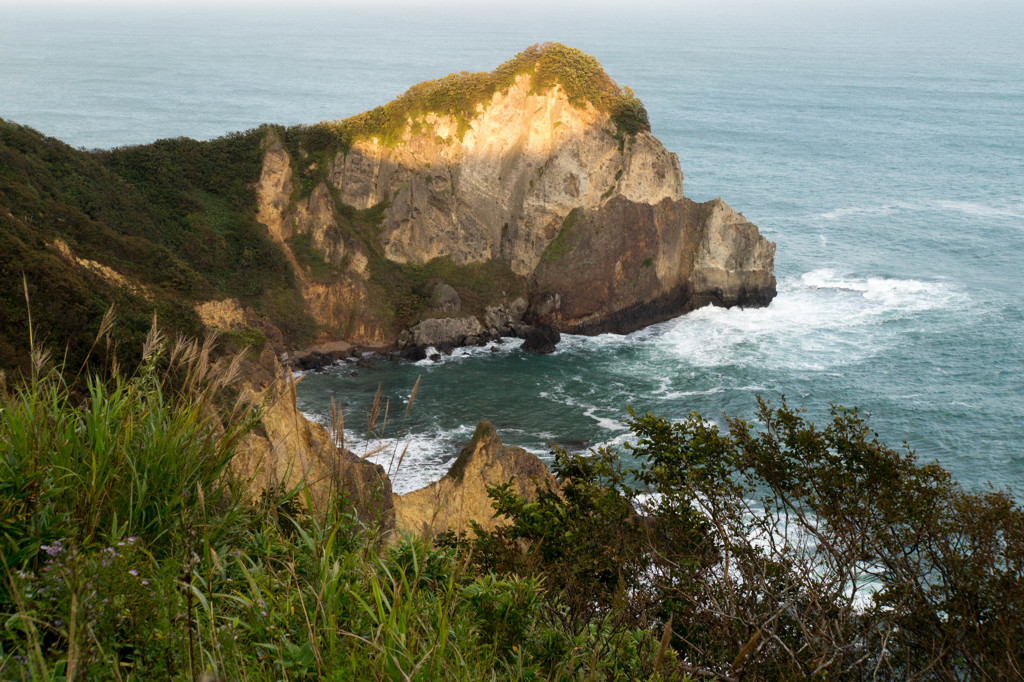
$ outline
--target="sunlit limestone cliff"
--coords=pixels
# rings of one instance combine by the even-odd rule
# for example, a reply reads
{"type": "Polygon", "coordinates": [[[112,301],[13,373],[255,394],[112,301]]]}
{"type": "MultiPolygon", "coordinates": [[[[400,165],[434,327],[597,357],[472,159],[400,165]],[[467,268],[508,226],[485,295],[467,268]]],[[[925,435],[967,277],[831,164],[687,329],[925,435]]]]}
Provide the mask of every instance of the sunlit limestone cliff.
{"type": "Polygon", "coordinates": [[[773,245],[721,199],[699,205],[685,198],[679,160],[651,135],[643,107],[629,90],[621,91],[592,58],[558,44],[531,48],[490,74],[458,74],[417,86],[389,105],[344,121],[266,135],[259,191],[260,219],[282,245],[315,249],[325,263],[308,264],[303,290],[311,314],[341,337],[362,343],[395,341],[402,329],[430,316],[474,316],[480,324],[461,325],[453,343],[504,330],[485,314],[522,296],[524,321],[579,333],[626,332],[706,304],[764,306],[774,297],[773,245]],[[439,300],[438,287],[454,288],[448,304],[439,300]],[[324,277],[313,274],[324,265],[334,269],[324,277]]]}

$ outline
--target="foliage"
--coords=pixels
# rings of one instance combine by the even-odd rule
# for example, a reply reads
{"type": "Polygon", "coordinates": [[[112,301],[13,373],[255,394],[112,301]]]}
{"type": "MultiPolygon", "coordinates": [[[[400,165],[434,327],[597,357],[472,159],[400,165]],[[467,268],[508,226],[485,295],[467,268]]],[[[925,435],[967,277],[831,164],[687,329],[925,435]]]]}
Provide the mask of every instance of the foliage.
{"type": "MultiPolygon", "coordinates": [[[[68,366],[78,367],[85,358],[96,329],[112,303],[117,307],[120,323],[117,329],[123,360],[135,363],[155,310],[174,333],[197,334],[200,329],[198,317],[178,292],[198,288],[196,274],[164,247],[117,232],[106,221],[147,221],[145,204],[132,188],[100,166],[91,156],[31,130],[0,120],[0,205],[7,209],[0,211],[0,370],[29,372],[29,321],[27,297],[32,303],[32,314],[37,340],[60,340],[66,347],[68,366]],[[107,281],[97,271],[73,265],[55,244],[60,238],[78,257],[104,263],[132,280],[146,284],[150,298],[137,290],[107,281]]],[[[101,363],[109,360],[103,347],[91,356],[101,363]]]]}
{"type": "Polygon", "coordinates": [[[298,201],[309,196],[318,183],[326,181],[331,162],[338,153],[347,154],[352,142],[350,135],[345,131],[331,124],[322,122],[314,125],[297,125],[286,129],[278,127],[274,128],[289,153],[294,170],[293,177],[294,187],[292,201],[298,201]]]}
{"type": "Polygon", "coordinates": [[[639,679],[651,671],[658,641],[647,631],[612,632],[598,622],[573,630],[562,626],[563,607],[546,596],[542,580],[477,573],[452,550],[402,536],[384,544],[343,505],[310,515],[304,489],[269,489],[255,503],[239,493],[229,465],[240,438],[256,417],[254,411],[228,411],[216,396],[231,388],[232,367],[209,362],[213,343],[178,343],[168,354],[154,328],[138,370],[127,376],[114,367],[106,380],[87,374],[88,394],[79,399],[67,391],[62,371],[45,371],[44,353],[34,352],[36,373],[23,382],[0,390],[0,441],[3,455],[0,482],[0,578],[0,679],[198,679],[207,674],[223,679],[348,680],[639,679]]]}
{"type": "Polygon", "coordinates": [[[267,341],[266,335],[260,330],[246,327],[220,332],[218,339],[221,347],[226,355],[236,355],[247,351],[256,358],[264,348],[267,341]]]}
{"type": "Polygon", "coordinates": [[[610,104],[610,113],[619,135],[634,135],[640,132],[650,130],[650,124],[647,112],[639,98],[627,86],[622,94],[615,97],[610,104]]]}
{"type": "Polygon", "coordinates": [[[557,84],[563,88],[568,99],[574,106],[583,107],[588,103],[611,114],[619,130],[630,134],[649,129],[646,111],[630,90],[622,91],[604,71],[596,59],[576,49],[557,43],[545,43],[531,46],[489,73],[461,72],[415,85],[399,97],[387,104],[329,125],[350,144],[352,140],[376,137],[384,144],[391,145],[399,141],[409,126],[425,115],[431,113],[454,117],[458,123],[457,137],[461,138],[477,114],[477,106],[485,103],[496,93],[509,89],[521,73],[530,75],[532,93],[545,92],[557,84]]]}
{"type": "MultiPolygon", "coordinates": [[[[154,310],[173,333],[195,336],[202,328],[193,308],[195,301],[233,296],[271,319],[280,329],[298,334],[288,340],[301,344],[313,332],[289,264],[257,219],[254,184],[259,178],[261,129],[204,142],[182,138],[100,152],[82,152],[30,129],[0,120],[0,205],[7,209],[0,212],[0,369],[28,371],[28,317],[23,285],[24,275],[38,335],[68,343],[69,365],[77,368],[91,342],[90,333],[113,302],[121,320],[116,339],[126,355],[121,358],[135,364],[154,310]],[[126,283],[113,282],[80,261],[92,261],[124,275],[126,283]]],[[[106,359],[101,353],[92,357],[102,362],[106,359]]]]}
{"type": "Polygon", "coordinates": [[[463,542],[480,569],[543,578],[551,596],[570,607],[569,619],[588,624],[601,617],[615,628],[667,629],[683,669],[698,676],[735,678],[748,673],[764,679],[905,679],[922,676],[943,679],[1006,679],[1018,675],[1024,642],[1024,512],[1006,492],[963,492],[938,465],[919,465],[911,451],[894,451],[878,441],[855,410],[834,409],[831,423],[819,430],[784,403],[779,409],[761,401],[757,427],[733,418],[726,433],[695,415],[677,424],[651,415],[633,416],[634,444],[627,447],[638,468],[623,472],[614,453],[602,449],[590,457],[555,451],[555,469],[564,482],[560,492],[541,487],[531,503],[502,485],[491,490],[495,508],[511,525],[463,542]]]}
{"type": "Polygon", "coordinates": [[[340,275],[338,268],[326,261],[324,255],[313,246],[309,234],[297,233],[288,238],[287,242],[300,266],[304,269],[308,276],[317,281],[327,281],[340,275]]]}
{"type": "Polygon", "coordinates": [[[237,439],[245,433],[258,413],[243,410],[240,404],[225,422],[220,419],[217,397],[236,372],[237,364],[209,363],[212,337],[204,344],[178,342],[168,354],[154,322],[137,373],[127,377],[115,369],[109,381],[93,374],[85,378],[84,399],[72,391],[61,367],[44,368],[42,351],[34,352],[37,363],[29,380],[4,391],[0,425],[0,442],[3,448],[0,463],[0,545],[7,567],[33,565],[42,545],[63,542],[74,548],[131,536],[143,536],[152,550],[180,541],[182,532],[209,516],[214,516],[228,493],[224,472],[237,439]]]}
{"type": "Polygon", "coordinates": [[[160,140],[149,145],[119,148],[99,154],[103,164],[132,185],[145,200],[153,215],[153,220],[125,226],[133,234],[164,246],[188,262],[204,279],[217,295],[234,296],[246,301],[257,301],[264,292],[292,288],[294,284],[286,259],[256,219],[255,185],[259,178],[261,163],[260,142],[263,130],[251,130],[204,142],[183,138],[160,140]],[[253,271],[260,271],[260,277],[251,277],[253,271]]]}
{"type": "Polygon", "coordinates": [[[403,327],[415,322],[427,314],[432,301],[434,287],[440,280],[451,285],[459,295],[462,302],[462,312],[481,316],[487,306],[526,295],[526,279],[515,274],[507,263],[494,259],[479,263],[456,264],[446,255],[423,264],[411,263],[399,264],[379,256],[371,260],[371,281],[379,285],[385,293],[385,299],[393,312],[396,326],[403,327]]]}
{"type": "MultiPolygon", "coordinates": [[[[574,229],[579,217],[581,208],[574,208],[564,217],[562,226],[558,234],[546,248],[542,255],[543,262],[553,263],[559,260],[566,250],[577,244],[579,239],[574,229]]],[[[614,190],[614,187],[609,189],[608,195],[614,190]]]]}

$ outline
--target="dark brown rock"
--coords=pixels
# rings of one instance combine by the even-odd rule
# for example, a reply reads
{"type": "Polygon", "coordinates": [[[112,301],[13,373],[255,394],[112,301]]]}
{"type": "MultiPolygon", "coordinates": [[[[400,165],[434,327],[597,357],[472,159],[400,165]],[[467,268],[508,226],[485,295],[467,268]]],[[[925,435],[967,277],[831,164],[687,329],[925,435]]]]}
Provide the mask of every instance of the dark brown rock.
{"type": "Polygon", "coordinates": [[[624,333],[671,318],[707,304],[725,306],[765,306],[777,292],[772,269],[775,246],[759,235],[757,228],[718,199],[700,205],[685,198],[662,201],[655,205],[639,203],[615,196],[596,211],[578,210],[572,221],[567,221],[556,241],[558,247],[549,250],[534,274],[527,318],[530,323],[553,326],[563,332],[589,334],[609,332],[624,333]]]}
{"type": "Polygon", "coordinates": [[[560,340],[560,334],[553,326],[544,326],[532,329],[526,336],[522,347],[525,351],[541,354],[548,354],[554,352],[556,345],[560,340]]]}

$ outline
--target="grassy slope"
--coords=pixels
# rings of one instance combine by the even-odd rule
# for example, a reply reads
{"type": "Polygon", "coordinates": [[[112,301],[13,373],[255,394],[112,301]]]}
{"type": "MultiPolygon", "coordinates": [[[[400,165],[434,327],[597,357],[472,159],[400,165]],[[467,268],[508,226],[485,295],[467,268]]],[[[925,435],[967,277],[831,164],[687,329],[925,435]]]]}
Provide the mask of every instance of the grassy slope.
{"type": "Polygon", "coordinates": [[[302,315],[302,302],[286,259],[255,219],[254,183],[260,171],[259,130],[201,143],[183,138],[102,152],[83,152],[24,127],[0,119],[0,369],[23,368],[28,345],[28,318],[22,287],[22,275],[27,282],[37,334],[57,347],[67,344],[72,366],[83,356],[100,319],[111,303],[116,304],[124,348],[137,348],[154,312],[174,331],[197,333],[202,329],[191,305],[196,301],[234,296],[269,316],[290,338],[300,340],[311,332],[311,322],[302,315]],[[61,257],[51,245],[56,238],[67,243],[76,256],[105,264],[147,290],[151,298],[110,283],[61,257]]]}

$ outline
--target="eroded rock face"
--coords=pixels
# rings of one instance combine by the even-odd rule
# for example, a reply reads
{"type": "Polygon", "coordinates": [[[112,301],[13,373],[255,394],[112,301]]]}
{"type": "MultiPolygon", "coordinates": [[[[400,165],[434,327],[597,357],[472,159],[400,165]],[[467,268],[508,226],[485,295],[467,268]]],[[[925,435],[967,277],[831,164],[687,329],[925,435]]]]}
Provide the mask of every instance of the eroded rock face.
{"type": "Polygon", "coordinates": [[[424,320],[412,328],[412,344],[417,346],[454,347],[474,342],[482,337],[484,331],[478,320],[473,317],[461,317],[457,318],[433,318],[424,320]]]}
{"type": "Polygon", "coordinates": [[[760,236],[756,227],[720,200],[699,204],[685,198],[679,160],[648,132],[621,133],[607,112],[570,102],[561,85],[533,92],[530,76],[522,73],[509,88],[494,93],[467,122],[433,113],[411,116],[398,140],[360,137],[304,182],[316,182],[309,196],[293,202],[292,159],[273,133],[268,135],[259,192],[259,216],[301,271],[287,241],[291,235],[308,235],[309,242],[338,273],[332,280],[298,274],[308,310],[322,326],[323,341],[341,338],[362,345],[394,344],[403,332],[395,319],[417,285],[388,288],[390,280],[406,276],[381,261],[423,264],[444,256],[458,266],[499,260],[529,283],[529,302],[521,312],[513,294],[482,302],[476,292],[456,291],[457,281],[432,283],[424,306],[401,324],[419,328],[417,345],[458,345],[481,334],[420,318],[465,314],[470,300],[485,337],[512,333],[523,337],[533,325],[574,333],[627,332],[707,304],[764,306],[775,296],[774,245],[760,236]],[[373,208],[379,224],[355,226],[338,217],[373,208]]]}
{"type": "Polygon", "coordinates": [[[422,489],[394,497],[395,529],[429,537],[448,530],[458,532],[469,530],[471,521],[475,521],[489,531],[503,524],[505,520],[495,518],[486,487],[512,482],[514,491],[530,500],[535,499],[536,485],[548,482],[554,488],[558,485],[547,467],[539,458],[521,448],[504,446],[490,422],[482,421],[478,425],[472,440],[460,453],[447,474],[438,481],[422,489]]]}
{"type": "Polygon", "coordinates": [[[528,307],[527,299],[517,298],[506,305],[490,306],[485,309],[483,324],[491,335],[502,336],[514,336],[523,331],[522,326],[523,318],[528,307]]]}
{"type": "Polygon", "coordinates": [[[616,130],[608,115],[588,104],[582,109],[571,104],[560,86],[542,93],[531,93],[530,77],[522,74],[508,91],[495,93],[460,139],[455,118],[430,114],[416,120],[417,134],[410,129],[402,144],[389,147],[370,139],[357,142],[348,154],[336,157],[330,176],[344,202],[361,209],[388,201],[382,237],[387,257],[398,262],[426,262],[438,256],[449,256],[456,264],[500,259],[509,263],[516,274],[530,275],[548,244],[554,239],[565,216],[575,207],[598,208],[610,195],[647,203],[681,197],[683,178],[677,158],[648,133],[640,133],[623,146],[613,137],[616,130]]]}
{"type": "MultiPolygon", "coordinates": [[[[305,418],[295,405],[293,380],[282,368],[271,351],[265,351],[258,362],[243,361],[244,393],[256,404],[264,403],[261,418],[254,429],[240,441],[232,466],[235,474],[248,483],[247,492],[255,499],[265,490],[289,490],[305,485],[314,511],[321,512],[338,503],[352,507],[364,523],[388,530],[393,526],[391,483],[382,467],[362,459],[337,445],[324,427],[305,418]]],[[[298,499],[305,501],[304,492],[298,499]]]]}
{"type": "Polygon", "coordinates": [[[718,199],[700,205],[684,198],[645,205],[617,196],[595,210],[574,212],[565,222],[557,242],[545,254],[534,275],[527,318],[531,323],[551,325],[564,332],[590,334],[609,332],[626,333],[710,303],[722,306],[765,306],[775,296],[776,286],[772,271],[775,246],[759,235],[757,228],[718,199]]]}
{"type": "Polygon", "coordinates": [[[323,341],[344,339],[358,344],[374,346],[386,345],[394,341],[393,332],[367,279],[369,260],[363,248],[343,233],[336,216],[337,205],[327,185],[320,182],[305,199],[293,202],[292,159],[275,132],[270,132],[264,142],[264,156],[260,180],[257,185],[257,219],[264,224],[291,263],[302,292],[307,312],[328,332],[323,341]],[[330,282],[318,281],[308,276],[294,254],[288,240],[296,235],[304,235],[323,258],[337,270],[337,276],[330,282]]]}
{"type": "Polygon", "coordinates": [[[257,185],[257,219],[266,226],[272,238],[280,242],[291,236],[291,226],[287,217],[293,188],[291,162],[290,157],[278,137],[271,133],[264,141],[264,156],[260,179],[257,185]]]}

